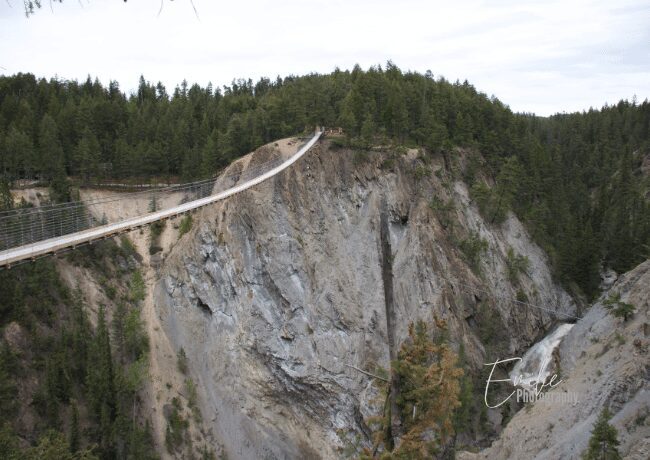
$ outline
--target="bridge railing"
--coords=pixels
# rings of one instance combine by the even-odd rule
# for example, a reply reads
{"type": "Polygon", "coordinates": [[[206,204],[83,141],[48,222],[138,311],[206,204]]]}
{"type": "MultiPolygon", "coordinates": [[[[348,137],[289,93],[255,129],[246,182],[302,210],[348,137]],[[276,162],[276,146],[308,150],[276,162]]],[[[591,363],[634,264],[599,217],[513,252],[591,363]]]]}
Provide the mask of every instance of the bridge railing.
{"type": "MultiPolygon", "coordinates": [[[[138,212],[134,218],[120,212],[116,222],[104,224],[105,218],[98,218],[97,208],[91,218],[84,214],[84,220],[80,217],[82,210],[86,211],[110,200],[118,201],[130,194],[123,194],[99,200],[53,205],[48,207],[17,210],[1,213],[5,232],[5,242],[16,245],[19,240],[24,244],[0,251],[0,268],[9,268],[16,264],[66,250],[101,239],[107,238],[145,226],[164,219],[173,218],[230,197],[266,181],[293,164],[305,154],[319,139],[323,132],[317,131],[311,139],[294,154],[286,159],[278,156],[259,164],[240,169],[237,165],[230,169],[231,173],[200,183],[185,184],[186,190],[180,204],[173,204],[167,208],[150,212],[138,212]],[[39,232],[36,227],[42,224],[48,230],[39,232]],[[38,239],[49,235],[57,235],[43,240],[38,239]],[[77,230],[83,225],[89,226],[84,230],[77,230]],[[75,213],[70,213],[70,209],[76,209],[75,213]]],[[[149,191],[152,197],[160,196],[161,190],[149,191]]],[[[180,188],[176,187],[165,192],[178,192],[180,188]]],[[[0,232],[0,242],[3,236],[0,232]]]]}
{"type": "Polygon", "coordinates": [[[36,207],[26,207],[0,212],[0,251],[30,244],[78,232],[109,223],[114,223],[137,217],[140,213],[133,207],[122,206],[123,203],[137,199],[150,203],[148,211],[152,212],[164,209],[161,203],[170,202],[167,198],[174,194],[180,195],[174,205],[190,202],[224,191],[237,184],[254,178],[276,167],[286,161],[279,154],[264,162],[229,174],[206,180],[134,192],[120,193],[97,199],[69,202],[36,207]],[[118,215],[119,219],[107,219],[104,210],[106,206],[116,207],[120,210],[111,214],[118,215]]]}

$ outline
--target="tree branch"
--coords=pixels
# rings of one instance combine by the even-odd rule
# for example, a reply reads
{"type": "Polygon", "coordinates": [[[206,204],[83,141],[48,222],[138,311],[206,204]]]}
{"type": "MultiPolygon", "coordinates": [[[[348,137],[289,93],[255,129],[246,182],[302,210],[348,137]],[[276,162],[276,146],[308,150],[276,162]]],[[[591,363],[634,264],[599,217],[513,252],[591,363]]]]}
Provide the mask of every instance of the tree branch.
{"type": "Polygon", "coordinates": [[[194,4],[193,0],[190,0],[191,5],[194,11],[198,21],[200,22],[200,18],[198,14],[197,10],[194,4]]]}
{"type": "Polygon", "coordinates": [[[389,383],[389,380],[366,371],[351,365],[346,364],[344,365],[355,370],[362,373],[372,377],[383,381],[387,383],[389,383]]]}

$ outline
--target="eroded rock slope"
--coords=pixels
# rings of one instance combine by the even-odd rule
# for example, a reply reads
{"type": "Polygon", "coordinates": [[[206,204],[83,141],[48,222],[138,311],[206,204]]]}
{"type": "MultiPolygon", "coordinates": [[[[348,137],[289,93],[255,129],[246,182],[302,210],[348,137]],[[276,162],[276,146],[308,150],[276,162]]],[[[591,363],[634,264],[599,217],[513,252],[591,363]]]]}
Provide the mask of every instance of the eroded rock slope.
{"type": "MultiPolygon", "coordinates": [[[[419,318],[431,321],[435,317],[447,320],[450,338],[456,348],[462,343],[469,360],[478,368],[486,357],[486,345],[479,340],[479,307],[487,309],[499,328],[505,352],[518,353],[555,324],[556,314],[512,302],[518,296],[570,315],[575,309],[567,294],[553,282],[543,252],[531,242],[520,222],[512,216],[499,226],[486,223],[469,200],[467,188],[436,158],[424,158],[415,150],[400,155],[388,152],[357,153],[332,148],[326,140],[291,168],[260,186],[196,213],[192,230],[177,242],[159,268],[154,301],[165,334],[178,350],[183,349],[198,387],[204,420],[230,458],[339,458],[344,449],[368,443],[368,431],[363,419],[378,408],[371,377],[348,366],[369,370],[389,365],[390,347],[398,347],[406,336],[409,322],[419,318]],[[516,281],[507,275],[508,248],[529,258],[529,270],[516,281]],[[457,242],[474,237],[487,241],[487,249],[471,267],[471,259],[459,251],[457,242]]],[[[270,146],[230,166],[229,173],[263,162],[270,146]]]]}

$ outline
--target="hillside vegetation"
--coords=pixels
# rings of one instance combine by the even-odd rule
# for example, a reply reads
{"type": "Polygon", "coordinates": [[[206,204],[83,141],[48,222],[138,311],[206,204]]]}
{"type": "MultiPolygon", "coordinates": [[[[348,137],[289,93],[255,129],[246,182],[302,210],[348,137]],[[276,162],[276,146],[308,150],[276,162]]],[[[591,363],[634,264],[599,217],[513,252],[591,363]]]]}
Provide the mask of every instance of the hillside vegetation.
{"type": "Polygon", "coordinates": [[[519,215],[552,258],[559,279],[575,285],[591,299],[598,291],[600,263],[622,273],[649,256],[650,214],[647,197],[650,103],[622,102],[600,110],[542,118],[526,114],[514,114],[497,99],[479,92],[467,82],[451,83],[430,73],[403,72],[390,62],[384,67],[376,67],[294,77],[234,81],[224,88],[202,87],[184,82],[170,93],[162,84],[151,85],[142,78],[136,92],[126,96],[115,81],[106,87],[90,78],[84,82],[37,79],[29,73],[0,78],[0,194],[6,197],[8,182],[21,178],[37,178],[51,184],[54,200],[70,200],[70,176],[85,184],[111,179],[179,177],[183,180],[207,177],[236,158],[265,143],[294,134],[314,125],[342,126],[348,143],[360,149],[381,143],[423,147],[428,153],[443,153],[451,168],[454,161],[454,146],[464,146],[478,152],[465,179],[472,185],[472,196],[488,219],[498,223],[510,208],[519,215]]]}
{"type": "Polygon", "coordinates": [[[16,459],[28,458],[39,459],[158,458],[153,449],[149,421],[140,415],[142,410],[139,392],[147,379],[149,341],[140,318],[142,279],[136,266],[133,247],[124,239],[120,247],[110,240],[69,254],[66,266],[81,267],[101,279],[101,289],[109,300],[108,305],[89,304],[81,291],[71,291],[61,277],[61,262],[47,259],[0,272],[0,322],[2,329],[0,336],[0,442],[3,458],[16,459]]]}

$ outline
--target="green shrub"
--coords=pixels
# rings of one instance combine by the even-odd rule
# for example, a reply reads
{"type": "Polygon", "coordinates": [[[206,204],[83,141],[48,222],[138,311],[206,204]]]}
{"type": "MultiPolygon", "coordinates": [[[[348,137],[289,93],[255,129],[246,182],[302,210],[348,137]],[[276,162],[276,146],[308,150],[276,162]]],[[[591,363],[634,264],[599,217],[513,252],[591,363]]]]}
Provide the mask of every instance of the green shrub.
{"type": "Polygon", "coordinates": [[[495,307],[483,302],[479,306],[476,313],[476,323],[478,327],[478,336],[481,342],[484,346],[489,357],[497,355],[507,346],[507,330],[504,325],[498,310],[495,307]]]}
{"type": "Polygon", "coordinates": [[[175,396],[172,400],[172,410],[168,420],[165,436],[165,444],[169,453],[174,453],[185,441],[187,435],[187,431],[189,427],[189,421],[183,418],[181,414],[182,408],[180,400],[175,396]]]}
{"type": "Polygon", "coordinates": [[[129,297],[132,302],[137,303],[143,301],[145,297],[145,284],[140,271],[139,270],[135,270],[132,275],[129,285],[130,290],[129,297]]]}
{"type": "Polygon", "coordinates": [[[480,156],[480,155],[472,151],[468,156],[465,169],[463,172],[463,178],[465,182],[471,186],[475,183],[477,173],[484,167],[484,162],[480,156]]]}
{"type": "Polygon", "coordinates": [[[121,247],[124,252],[126,256],[131,256],[135,255],[137,251],[131,240],[126,236],[122,236],[121,239],[121,247]]]}
{"type": "Polygon", "coordinates": [[[635,311],[635,307],[631,304],[623,302],[619,299],[621,298],[620,293],[614,293],[609,296],[609,298],[603,302],[604,307],[609,311],[609,313],[616,317],[621,318],[625,321],[632,317],[635,311]]]}
{"type": "Polygon", "coordinates": [[[158,221],[150,224],[150,241],[149,254],[152,255],[162,251],[162,247],[160,247],[158,243],[161,235],[165,227],[165,221],[158,221]]]}
{"type": "Polygon", "coordinates": [[[179,225],[179,238],[190,231],[192,227],[193,223],[192,215],[188,214],[184,216],[179,225]]]}
{"type": "Polygon", "coordinates": [[[427,165],[421,164],[417,164],[414,170],[414,173],[416,180],[420,180],[431,175],[431,169],[427,165]]]}
{"type": "Polygon", "coordinates": [[[145,329],[144,323],[140,317],[140,311],[137,309],[131,309],[124,318],[124,339],[126,352],[135,360],[137,360],[149,351],[149,339],[145,329]]]}
{"type": "Polygon", "coordinates": [[[381,169],[384,170],[389,171],[393,171],[395,167],[395,159],[391,157],[390,157],[383,160],[380,166],[381,169]]]}
{"type": "Polygon", "coordinates": [[[185,375],[188,373],[188,365],[187,356],[182,346],[178,353],[177,360],[177,366],[179,371],[185,375]]]}
{"type": "Polygon", "coordinates": [[[530,262],[527,256],[523,256],[514,252],[513,248],[510,247],[507,252],[506,264],[507,268],[508,277],[510,281],[514,283],[517,282],[521,273],[527,273],[530,265],[530,262]]]}
{"type": "Polygon", "coordinates": [[[618,332],[615,333],[615,338],[619,345],[623,345],[627,342],[626,341],[625,337],[618,332]]]}
{"type": "Polygon", "coordinates": [[[526,294],[522,289],[518,289],[517,293],[516,294],[516,299],[518,302],[527,303],[529,302],[528,296],[526,294]]]}
{"type": "Polygon", "coordinates": [[[349,143],[345,138],[341,137],[331,137],[333,138],[329,138],[330,145],[330,149],[334,151],[336,151],[345,148],[349,146],[349,143]]]}
{"type": "Polygon", "coordinates": [[[158,239],[162,233],[164,229],[165,225],[165,221],[156,221],[150,225],[150,231],[152,241],[154,241],[158,239]]]}
{"type": "Polygon", "coordinates": [[[202,415],[200,409],[198,405],[198,397],[196,385],[192,380],[188,378],[185,383],[187,389],[188,397],[188,406],[192,413],[195,422],[200,424],[202,421],[202,415]]]}
{"type": "Polygon", "coordinates": [[[488,247],[488,242],[480,237],[477,233],[471,232],[467,239],[459,241],[459,246],[466,260],[475,272],[480,273],[480,264],[483,253],[487,251],[488,247]]]}
{"type": "Polygon", "coordinates": [[[115,286],[109,285],[105,285],[104,287],[104,291],[106,295],[110,300],[114,300],[116,296],[116,291],[117,293],[115,286]]]}
{"type": "Polygon", "coordinates": [[[353,153],[353,165],[358,166],[365,163],[369,161],[370,157],[368,151],[364,150],[358,150],[353,153]]]}
{"type": "Polygon", "coordinates": [[[446,202],[444,202],[435,195],[429,202],[429,206],[436,216],[443,227],[446,228],[453,224],[452,216],[455,209],[455,203],[453,198],[446,202]]]}
{"type": "Polygon", "coordinates": [[[500,223],[505,220],[507,213],[507,206],[494,190],[489,187],[483,181],[478,181],[470,188],[470,197],[477,205],[482,216],[488,221],[492,223],[500,223]]]}

